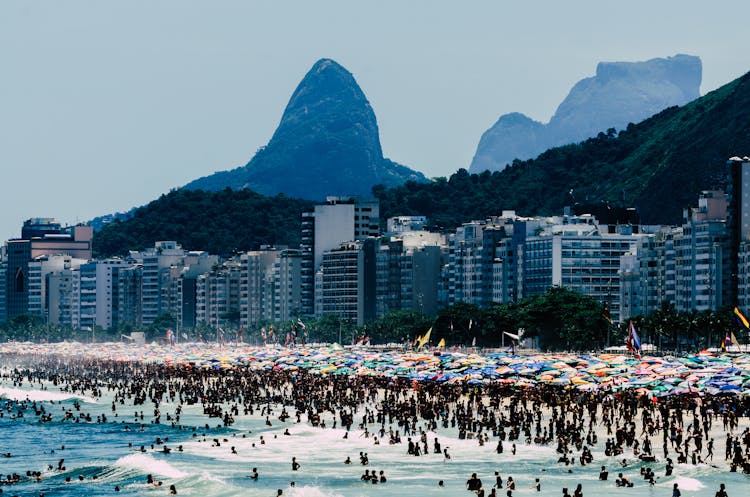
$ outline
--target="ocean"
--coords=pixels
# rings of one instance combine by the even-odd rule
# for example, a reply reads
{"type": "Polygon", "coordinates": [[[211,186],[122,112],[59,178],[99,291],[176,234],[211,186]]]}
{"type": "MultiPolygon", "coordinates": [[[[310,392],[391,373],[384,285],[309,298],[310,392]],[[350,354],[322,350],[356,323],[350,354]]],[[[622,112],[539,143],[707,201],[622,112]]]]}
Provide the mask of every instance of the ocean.
{"type": "MultiPolygon", "coordinates": [[[[554,446],[527,445],[519,439],[515,456],[506,440],[503,454],[496,453],[493,439],[481,447],[476,440],[459,440],[454,428],[427,433],[430,447],[435,436],[450,453],[451,459],[432,453],[416,457],[406,453],[406,443],[391,445],[385,440],[378,444],[355,428],[344,439],[344,429],[332,429],[332,415],[322,415],[329,428],[318,428],[292,417],[284,422],[277,420],[282,407],[274,408],[269,427],[263,414],[239,415],[231,428],[217,427],[217,419],[204,416],[200,406],[184,406],[179,426],[151,424],[154,405],[117,405],[113,414],[111,393],[104,390],[101,398],[80,397],[63,392],[51,384],[15,385],[0,379],[0,402],[4,414],[0,421],[0,453],[12,456],[0,458],[0,474],[20,473],[21,482],[0,485],[3,495],[44,496],[167,495],[172,484],[179,494],[204,497],[237,496],[275,496],[280,488],[285,496],[339,496],[346,497],[396,495],[406,497],[474,495],[466,489],[466,480],[476,471],[488,496],[495,481],[494,472],[498,471],[505,481],[511,475],[517,484],[513,495],[561,496],[563,486],[572,491],[581,482],[585,496],[670,496],[674,482],[679,484],[683,497],[713,496],[720,483],[725,483],[730,496],[744,495],[750,487],[750,477],[708,464],[676,465],[673,477],[664,477],[664,462],[650,463],[658,478],[652,487],[638,473],[643,464],[630,455],[631,466],[618,470],[621,457],[606,457],[603,453],[604,434],[600,434],[592,465],[567,467],[557,462],[554,446]],[[41,422],[32,409],[18,409],[23,401],[41,406],[55,418],[50,422],[41,422]],[[359,479],[367,469],[385,474],[387,483],[371,484],[359,479]],[[613,481],[620,470],[636,483],[634,488],[617,488],[613,481]],[[87,413],[92,421],[61,421],[61,414],[68,409],[76,416],[87,413]],[[610,481],[601,482],[597,478],[601,463],[610,470],[610,481]],[[27,471],[41,471],[41,481],[25,477],[27,471]],[[163,484],[159,487],[146,483],[148,473],[163,484]],[[359,452],[367,452],[369,465],[360,464],[359,452]],[[301,464],[300,470],[292,471],[292,456],[301,464]],[[255,466],[259,472],[257,481],[248,478],[255,466]],[[535,479],[540,478],[541,492],[532,488],[535,479]],[[54,469],[62,458],[65,471],[54,469]],[[143,422],[133,416],[143,411],[143,422]],[[106,422],[97,422],[97,416],[106,416],[106,422]],[[165,454],[164,444],[172,450],[165,454]],[[352,464],[343,463],[350,456],[352,464]]],[[[723,460],[723,440],[717,439],[715,461],[723,460]]],[[[174,412],[175,405],[161,404],[161,413],[174,412]]],[[[506,496],[506,488],[498,489],[496,494],[506,496]]]]}

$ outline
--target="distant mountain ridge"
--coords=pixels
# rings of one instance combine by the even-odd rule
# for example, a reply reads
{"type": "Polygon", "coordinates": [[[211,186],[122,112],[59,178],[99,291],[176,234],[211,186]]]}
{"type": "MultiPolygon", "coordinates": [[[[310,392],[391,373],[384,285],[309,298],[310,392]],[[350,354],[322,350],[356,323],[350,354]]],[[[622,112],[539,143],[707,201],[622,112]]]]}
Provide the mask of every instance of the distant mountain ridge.
{"type": "Polygon", "coordinates": [[[367,99],[350,72],[331,59],[321,59],[315,63],[299,84],[289,101],[279,125],[267,146],[260,149],[246,165],[232,170],[219,172],[190,182],[184,188],[191,190],[200,189],[214,191],[229,187],[236,190],[246,188],[268,196],[282,193],[292,197],[321,200],[330,195],[355,195],[370,196],[372,186],[379,184],[395,186],[406,181],[426,181],[424,175],[383,157],[375,115],[367,99]]]}
{"type": "Polygon", "coordinates": [[[399,187],[376,190],[381,204],[381,216],[424,214],[436,226],[451,228],[473,219],[482,219],[508,209],[515,210],[522,215],[549,215],[561,213],[563,207],[577,202],[588,204],[602,203],[616,206],[636,208],[643,224],[681,224],[683,208],[696,205],[701,190],[725,189],[727,180],[726,162],[731,156],[750,156],[750,72],[739,78],[681,107],[671,107],[637,124],[628,125],[624,131],[603,133],[580,143],[553,148],[530,160],[516,162],[502,171],[471,174],[462,169],[447,179],[439,178],[427,184],[408,183],[399,187]]]}
{"type": "Polygon", "coordinates": [[[502,170],[515,159],[524,160],[532,158],[552,147],[579,142],[609,128],[623,129],[630,123],[637,123],[670,106],[683,105],[699,97],[699,92],[702,76],[702,65],[699,57],[680,54],[667,58],[657,58],[641,62],[599,62],[595,76],[577,82],[546,125],[517,112],[503,115],[481,138],[469,170],[473,173],[502,170]]]}

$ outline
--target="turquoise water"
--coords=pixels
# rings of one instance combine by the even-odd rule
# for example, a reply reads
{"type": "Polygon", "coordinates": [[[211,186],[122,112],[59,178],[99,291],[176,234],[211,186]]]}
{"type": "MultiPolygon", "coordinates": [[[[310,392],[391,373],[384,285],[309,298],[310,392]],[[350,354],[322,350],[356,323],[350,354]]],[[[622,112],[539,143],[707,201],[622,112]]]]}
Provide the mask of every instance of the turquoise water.
{"type": "MultiPolygon", "coordinates": [[[[403,444],[375,444],[372,436],[365,438],[362,431],[353,429],[344,440],[345,430],[313,427],[304,421],[297,423],[294,415],[284,423],[277,419],[282,407],[275,408],[268,428],[263,415],[239,415],[231,429],[219,428],[205,429],[206,422],[216,427],[217,420],[204,417],[199,406],[185,406],[180,421],[184,428],[151,424],[153,404],[138,406],[118,405],[115,418],[107,392],[101,399],[73,397],[50,385],[18,386],[0,382],[4,416],[0,419],[1,453],[11,452],[12,458],[0,457],[0,474],[24,473],[28,470],[42,472],[42,482],[25,479],[14,485],[0,485],[6,495],[33,496],[84,496],[113,495],[115,486],[122,488],[118,495],[167,495],[169,485],[175,484],[179,495],[207,496],[275,496],[278,489],[291,496],[368,496],[397,495],[407,497],[474,495],[466,490],[465,481],[475,471],[483,481],[488,495],[497,470],[505,478],[512,475],[517,485],[513,495],[560,496],[562,486],[572,490],[582,482],[585,496],[669,496],[674,482],[678,482],[684,496],[713,496],[721,481],[727,484],[730,496],[745,495],[750,487],[750,477],[705,465],[676,465],[673,477],[664,477],[664,463],[651,464],[659,478],[652,488],[639,477],[640,465],[635,463],[624,471],[635,483],[635,488],[616,488],[613,480],[618,471],[616,460],[603,455],[603,433],[591,466],[568,468],[559,464],[553,446],[536,446],[517,441],[517,455],[512,455],[508,441],[503,454],[497,454],[492,440],[481,447],[476,440],[459,440],[454,430],[442,429],[427,435],[431,445],[436,436],[453,457],[448,461],[436,453],[418,457],[406,454],[406,436],[403,444]],[[8,399],[28,398],[52,413],[55,420],[43,424],[31,409],[23,410],[24,417],[11,418],[18,410],[18,403],[8,399]],[[359,480],[365,469],[384,471],[389,482],[375,485],[359,480]],[[92,422],[59,421],[64,409],[91,414],[92,422]],[[610,468],[610,482],[598,482],[597,477],[601,463],[610,468]],[[166,455],[155,441],[158,436],[173,450],[166,455]],[[358,454],[367,451],[370,465],[360,466],[358,454]],[[147,473],[164,484],[160,487],[146,484],[147,473]],[[65,471],[48,470],[64,457],[65,471]],[[247,477],[256,466],[261,477],[256,482],[247,477]],[[539,493],[531,488],[535,478],[540,478],[542,489],[539,493]],[[300,471],[291,471],[292,456],[301,463],[300,471]],[[144,422],[135,423],[133,412],[144,412],[144,422]],[[107,423],[96,423],[96,417],[105,414],[107,423]],[[347,456],[353,460],[351,466],[343,463],[347,456]],[[437,486],[442,478],[446,486],[437,486]],[[202,427],[194,432],[192,426],[202,427]]],[[[723,458],[723,443],[717,438],[717,462],[723,458]]],[[[161,404],[162,413],[174,412],[175,405],[161,404]]],[[[323,419],[329,427],[334,422],[330,414],[323,419]]]]}

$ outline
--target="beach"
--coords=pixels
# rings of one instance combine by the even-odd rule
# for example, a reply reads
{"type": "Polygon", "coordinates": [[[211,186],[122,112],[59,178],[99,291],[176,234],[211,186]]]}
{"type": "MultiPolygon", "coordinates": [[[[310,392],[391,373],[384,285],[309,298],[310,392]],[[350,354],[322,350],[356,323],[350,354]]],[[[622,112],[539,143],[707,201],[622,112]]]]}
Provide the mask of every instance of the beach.
{"type": "Polygon", "coordinates": [[[747,430],[748,356],[707,354],[681,357],[638,358],[619,355],[547,354],[519,357],[505,355],[390,351],[323,346],[298,349],[234,345],[28,344],[0,344],[2,371],[0,394],[4,407],[0,425],[10,441],[0,472],[21,474],[20,482],[2,486],[7,495],[111,495],[117,486],[124,495],[167,494],[172,484],[180,495],[277,495],[362,495],[471,495],[465,484],[473,472],[481,478],[486,496],[493,490],[496,470],[504,480],[496,495],[506,495],[509,475],[516,482],[512,495],[559,496],[563,487],[572,491],[580,483],[586,495],[670,495],[676,482],[684,495],[713,496],[721,482],[736,496],[750,483],[750,477],[725,459],[724,413],[714,399],[729,399],[737,425],[727,431],[739,438],[747,430]],[[644,440],[644,410],[661,423],[659,407],[675,400],[685,399],[681,432],[688,433],[703,410],[711,420],[696,461],[678,462],[673,442],[668,443],[674,469],[668,477],[658,427],[650,438],[656,461],[642,461],[624,441],[621,454],[607,453],[606,441],[633,422],[636,441],[644,440]],[[152,375],[153,379],[142,380],[143,392],[126,397],[130,373],[152,375]],[[408,437],[428,445],[420,456],[408,453],[408,437]],[[580,431],[580,446],[590,448],[591,461],[582,466],[575,432],[580,431]],[[387,481],[374,484],[361,476],[368,471],[382,471],[387,481]],[[632,488],[615,486],[619,471],[634,483],[632,488]],[[646,466],[654,470],[653,486],[640,473],[646,466]],[[597,405],[596,421],[592,422],[586,398],[597,405]],[[597,479],[602,464],[610,471],[607,482],[597,479]],[[529,438],[521,429],[514,439],[514,424],[529,426],[529,438]],[[611,406],[611,434],[602,419],[611,406]],[[203,399],[187,399],[198,388],[205,392],[203,399]],[[712,437],[715,442],[711,459],[705,446],[712,437]],[[40,422],[39,406],[53,419],[40,422]],[[40,472],[40,480],[25,477],[27,471],[40,472]],[[435,451],[435,438],[450,455],[435,451]],[[343,426],[344,414],[352,415],[349,429],[343,426]],[[556,436],[540,440],[553,425],[556,436]],[[14,367],[29,368],[23,380],[14,367]],[[43,372],[57,368],[58,381],[43,372]],[[145,483],[150,473],[162,486],[145,483]],[[391,443],[394,431],[400,433],[401,442],[391,443]],[[360,453],[367,453],[367,465],[361,464],[360,453]],[[55,468],[64,457],[65,471],[55,468]],[[87,367],[93,374],[76,376],[87,367]],[[258,479],[247,478],[257,467],[258,479]],[[292,470],[292,456],[301,466],[292,470]],[[573,463],[557,462],[566,455],[573,463]],[[550,395],[558,399],[546,405],[550,395]],[[539,477],[540,491],[533,487],[539,477]]]}

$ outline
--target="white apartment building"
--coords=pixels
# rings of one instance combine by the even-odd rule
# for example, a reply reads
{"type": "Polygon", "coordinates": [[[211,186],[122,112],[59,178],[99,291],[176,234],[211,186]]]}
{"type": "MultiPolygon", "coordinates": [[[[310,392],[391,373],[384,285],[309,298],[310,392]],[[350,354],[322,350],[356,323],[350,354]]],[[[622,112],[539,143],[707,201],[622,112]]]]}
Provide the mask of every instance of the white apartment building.
{"type": "Polygon", "coordinates": [[[119,274],[121,269],[130,267],[131,263],[114,257],[113,259],[93,260],[81,265],[79,270],[80,284],[80,294],[79,301],[80,311],[79,326],[86,328],[96,326],[106,329],[116,327],[119,323],[119,274]]]}
{"type": "Polygon", "coordinates": [[[608,305],[611,319],[617,322],[620,318],[620,257],[632,250],[643,235],[625,234],[612,234],[601,230],[595,218],[591,216],[564,216],[561,224],[552,224],[537,236],[529,237],[523,245],[518,247],[522,251],[523,293],[520,297],[542,294],[550,287],[561,286],[588,296],[608,305]]]}
{"type": "Polygon", "coordinates": [[[45,321],[49,321],[49,309],[56,306],[57,302],[50,300],[49,292],[50,286],[49,279],[49,275],[61,272],[65,270],[76,270],[87,261],[75,258],[69,255],[61,254],[54,255],[42,255],[35,258],[28,263],[28,313],[42,317],[45,321]]]}

